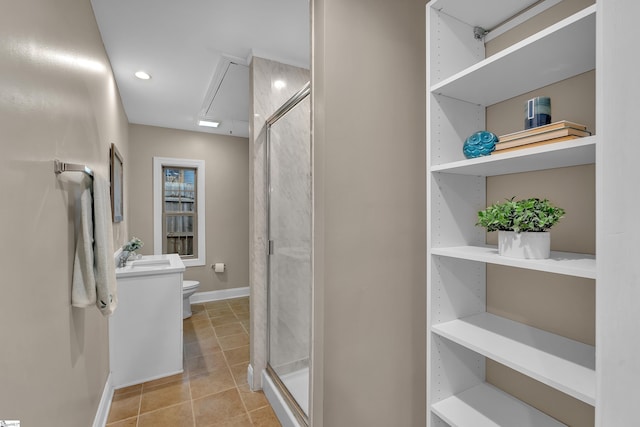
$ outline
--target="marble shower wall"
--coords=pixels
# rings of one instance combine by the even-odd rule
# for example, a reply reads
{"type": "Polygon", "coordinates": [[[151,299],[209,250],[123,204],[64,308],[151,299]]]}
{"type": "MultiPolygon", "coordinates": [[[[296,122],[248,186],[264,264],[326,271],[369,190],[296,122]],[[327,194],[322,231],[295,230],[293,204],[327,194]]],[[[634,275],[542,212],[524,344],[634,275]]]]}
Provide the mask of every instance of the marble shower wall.
{"type": "Polygon", "coordinates": [[[267,294],[266,290],[267,276],[267,232],[266,187],[266,120],[294,94],[300,90],[310,79],[309,70],[291,66],[262,58],[254,57],[251,64],[250,84],[253,118],[250,129],[250,219],[250,293],[251,315],[250,363],[253,369],[253,389],[261,389],[261,375],[266,366],[267,346],[267,294]],[[284,82],[285,86],[275,83],[278,81],[284,82]]]}

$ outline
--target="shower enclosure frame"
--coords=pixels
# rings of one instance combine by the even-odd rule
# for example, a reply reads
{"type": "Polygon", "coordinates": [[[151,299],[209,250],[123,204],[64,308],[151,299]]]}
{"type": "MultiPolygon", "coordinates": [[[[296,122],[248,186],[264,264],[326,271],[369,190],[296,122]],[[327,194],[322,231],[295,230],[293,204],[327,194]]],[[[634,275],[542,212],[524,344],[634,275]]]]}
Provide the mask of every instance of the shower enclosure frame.
{"type": "MultiPolygon", "coordinates": [[[[265,158],[266,164],[265,171],[266,175],[265,179],[266,187],[266,216],[267,234],[268,238],[266,254],[267,294],[267,361],[265,370],[287,404],[289,408],[299,422],[304,426],[309,426],[309,417],[300,406],[293,395],[289,391],[287,387],[281,380],[279,375],[271,365],[271,292],[271,269],[270,256],[273,255],[273,243],[271,239],[271,209],[272,205],[271,196],[271,127],[281,118],[294,108],[308,96],[310,95],[311,89],[311,83],[307,82],[304,87],[297,92],[266,120],[266,135],[265,158]]],[[[309,372],[311,372],[311,368],[312,362],[311,357],[313,344],[310,340],[309,357],[309,372]]],[[[312,330],[312,326],[310,321],[309,336],[311,336],[312,330]]],[[[309,401],[311,401],[311,390],[309,390],[309,401]]]]}

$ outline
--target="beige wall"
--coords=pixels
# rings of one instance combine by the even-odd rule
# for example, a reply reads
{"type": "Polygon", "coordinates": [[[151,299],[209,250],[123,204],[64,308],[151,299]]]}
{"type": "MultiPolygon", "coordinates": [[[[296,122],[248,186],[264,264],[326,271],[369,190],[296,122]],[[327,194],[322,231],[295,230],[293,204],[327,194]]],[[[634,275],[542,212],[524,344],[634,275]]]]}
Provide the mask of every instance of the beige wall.
{"type": "Polygon", "coordinates": [[[130,234],[141,239],[145,244],[140,253],[153,254],[153,156],[205,160],[206,238],[206,266],[187,267],[184,276],[186,280],[200,280],[199,292],[203,292],[249,286],[248,245],[249,202],[248,171],[248,140],[244,138],[132,124],[129,128],[130,149],[129,158],[125,159],[125,167],[130,173],[130,197],[133,202],[130,209],[130,234]],[[217,262],[223,262],[227,265],[225,273],[215,273],[211,265],[217,262]]]}
{"type": "Polygon", "coordinates": [[[315,231],[314,242],[314,404],[313,421],[315,426],[425,426],[426,407],[425,360],[426,335],[425,158],[425,52],[424,1],[316,0],[313,6],[313,115],[315,231]]]}
{"type": "MultiPolygon", "coordinates": [[[[595,343],[595,284],[592,280],[498,266],[487,266],[487,311],[592,345],[595,343]]],[[[536,197],[547,198],[567,211],[565,217],[552,231],[551,250],[588,253],[595,254],[595,169],[592,165],[493,177],[487,179],[487,205],[514,196],[518,198],[536,197]]],[[[487,128],[498,135],[523,129],[524,123],[524,107],[527,99],[542,95],[551,97],[552,121],[569,120],[584,124],[595,133],[595,72],[592,71],[500,103],[487,108],[487,128]]],[[[487,380],[517,397],[571,426],[594,426],[594,411],[592,407],[492,361],[487,361],[487,380]]],[[[487,46],[487,53],[494,52],[538,30],[541,25],[547,25],[589,5],[590,0],[567,0],[527,23],[520,29],[511,31],[487,46]]],[[[489,233],[488,242],[495,243],[497,233],[489,233]]]]}
{"type": "MultiPolygon", "coordinates": [[[[69,306],[74,247],[75,193],[78,187],[74,182],[76,173],[67,173],[57,177],[53,172],[53,159],[89,165],[98,174],[109,177],[109,144],[114,141],[123,155],[128,156],[127,122],[89,1],[85,0],[23,0],[3,3],[0,19],[0,121],[2,154],[0,158],[0,214],[3,243],[0,247],[0,263],[2,270],[0,308],[0,419],[20,419],[25,426],[88,427],[93,422],[109,371],[107,321],[96,308],[79,309],[69,306]]],[[[126,221],[114,227],[114,244],[123,244],[126,234],[126,221]]]]}

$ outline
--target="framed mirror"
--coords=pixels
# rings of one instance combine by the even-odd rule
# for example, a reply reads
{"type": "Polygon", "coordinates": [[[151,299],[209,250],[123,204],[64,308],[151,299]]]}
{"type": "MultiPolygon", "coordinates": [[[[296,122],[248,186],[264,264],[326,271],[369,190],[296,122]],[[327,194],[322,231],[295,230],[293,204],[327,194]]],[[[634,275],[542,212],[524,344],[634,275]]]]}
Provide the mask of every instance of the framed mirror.
{"type": "Polygon", "coordinates": [[[110,150],[110,165],[111,205],[113,222],[117,223],[123,221],[123,160],[121,155],[114,144],[112,142],[110,150]]]}

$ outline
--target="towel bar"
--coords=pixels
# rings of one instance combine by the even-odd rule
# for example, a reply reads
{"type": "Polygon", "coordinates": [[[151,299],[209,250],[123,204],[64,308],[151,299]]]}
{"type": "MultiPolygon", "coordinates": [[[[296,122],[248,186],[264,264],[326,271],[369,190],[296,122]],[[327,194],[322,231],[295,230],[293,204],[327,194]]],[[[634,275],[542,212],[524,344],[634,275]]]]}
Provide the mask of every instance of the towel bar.
{"type": "Polygon", "coordinates": [[[73,171],[82,172],[93,178],[93,172],[90,168],[85,165],[75,164],[62,162],[56,159],[54,161],[54,173],[59,174],[64,172],[73,171]]]}

